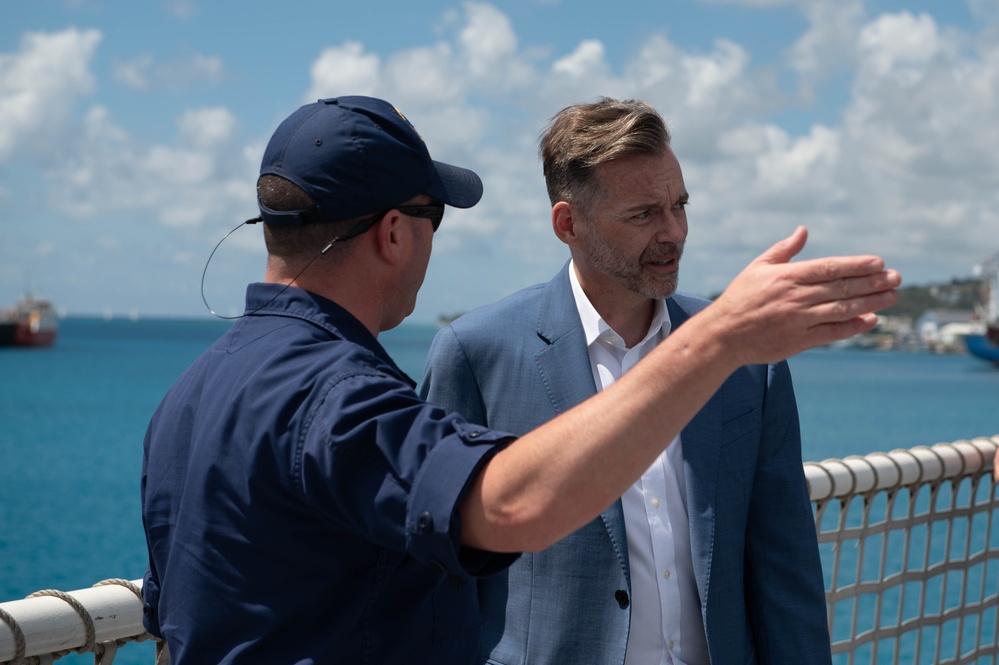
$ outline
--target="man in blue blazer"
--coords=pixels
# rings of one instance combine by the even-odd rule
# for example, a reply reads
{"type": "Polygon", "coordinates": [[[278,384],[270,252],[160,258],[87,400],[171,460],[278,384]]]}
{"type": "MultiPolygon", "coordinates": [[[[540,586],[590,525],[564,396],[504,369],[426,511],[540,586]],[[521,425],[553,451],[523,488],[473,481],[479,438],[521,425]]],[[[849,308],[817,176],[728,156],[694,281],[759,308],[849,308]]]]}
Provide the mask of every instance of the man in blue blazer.
{"type": "MultiPolygon", "coordinates": [[[[733,374],[635,485],[597,519],[543,551],[525,554],[508,571],[479,582],[485,661],[505,665],[554,663],[716,665],[763,663],[811,664],[831,662],[823,583],[812,514],[802,470],[797,412],[788,366],[783,362],[771,365],[745,365],[733,374]]],[[[708,304],[705,300],[676,294],[678,268],[687,232],[687,192],[661,116],[644,102],[605,99],[566,108],[555,117],[541,140],[541,153],[551,202],[553,232],[570,247],[571,260],[552,280],[465,315],[440,331],[431,347],[421,395],[480,424],[518,434],[525,433],[611,385],[658,342],[708,304]]]]}

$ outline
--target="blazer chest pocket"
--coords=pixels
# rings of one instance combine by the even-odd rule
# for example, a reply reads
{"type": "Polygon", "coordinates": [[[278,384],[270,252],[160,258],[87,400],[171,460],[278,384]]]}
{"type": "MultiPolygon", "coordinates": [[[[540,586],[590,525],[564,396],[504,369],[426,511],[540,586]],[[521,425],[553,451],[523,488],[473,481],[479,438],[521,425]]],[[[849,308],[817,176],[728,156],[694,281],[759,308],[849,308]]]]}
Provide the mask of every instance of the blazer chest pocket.
{"type": "Polygon", "coordinates": [[[723,448],[745,442],[746,439],[753,437],[758,438],[758,433],[760,429],[760,419],[758,409],[750,409],[722,423],[722,440],[721,447],[723,448]]]}

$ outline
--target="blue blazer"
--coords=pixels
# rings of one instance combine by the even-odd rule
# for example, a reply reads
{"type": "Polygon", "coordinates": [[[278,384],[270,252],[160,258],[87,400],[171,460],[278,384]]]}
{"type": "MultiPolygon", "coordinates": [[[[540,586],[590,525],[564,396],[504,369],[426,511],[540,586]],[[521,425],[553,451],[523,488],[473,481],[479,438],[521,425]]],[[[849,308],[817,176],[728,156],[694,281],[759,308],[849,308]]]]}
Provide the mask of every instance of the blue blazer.
{"type": "MultiPolygon", "coordinates": [[[[812,511],[803,474],[797,411],[788,366],[783,364],[746,366],[734,373],[682,432],[693,566],[712,665],[784,663],[799,665],[831,662],[823,581],[812,511]]],[[[488,427],[524,434],[596,393],[582,327],[571,291],[567,264],[550,283],[530,287],[498,302],[466,314],[438,333],[431,347],[420,391],[425,398],[488,427]]],[[[630,576],[622,504],[618,500],[593,521],[540,553],[524,554],[509,570],[479,582],[484,661],[503,665],[584,663],[615,664],[624,662],[630,621],[630,576]]],[[[705,300],[678,295],[666,301],[674,329],[709,303],[705,300]]]]}

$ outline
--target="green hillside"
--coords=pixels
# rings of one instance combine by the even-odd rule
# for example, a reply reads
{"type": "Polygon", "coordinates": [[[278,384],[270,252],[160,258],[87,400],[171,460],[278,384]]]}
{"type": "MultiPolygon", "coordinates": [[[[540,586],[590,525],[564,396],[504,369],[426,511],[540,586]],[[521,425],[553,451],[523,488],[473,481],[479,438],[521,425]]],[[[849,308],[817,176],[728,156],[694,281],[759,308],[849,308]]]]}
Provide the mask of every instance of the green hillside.
{"type": "Polygon", "coordinates": [[[879,314],[889,316],[908,317],[914,320],[930,309],[973,311],[983,300],[984,282],[976,279],[955,280],[946,284],[936,284],[921,286],[903,286],[898,291],[898,302],[890,308],[880,311],[879,314]]]}

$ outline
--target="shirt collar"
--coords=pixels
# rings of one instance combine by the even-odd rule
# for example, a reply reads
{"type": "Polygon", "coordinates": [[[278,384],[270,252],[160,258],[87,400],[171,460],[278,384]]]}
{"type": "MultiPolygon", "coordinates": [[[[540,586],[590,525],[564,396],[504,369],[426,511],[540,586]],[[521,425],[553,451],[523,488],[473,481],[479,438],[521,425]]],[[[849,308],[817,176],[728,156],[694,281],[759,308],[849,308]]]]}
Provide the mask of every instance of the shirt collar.
{"type": "Polygon", "coordinates": [[[334,301],[305,290],[280,284],[259,282],[248,284],[246,294],[246,317],[265,316],[281,316],[299,319],[310,323],[324,330],[335,338],[347,340],[366,348],[387,363],[412,382],[398,366],[373,334],[352,314],[334,301]]]}
{"type": "MultiPolygon", "coordinates": [[[[587,348],[600,339],[616,334],[595,309],[583,291],[576,275],[573,262],[570,260],[568,269],[570,282],[577,310],[579,314],[583,329],[587,348]]],[[[665,300],[656,300],[653,318],[644,339],[638,346],[645,344],[653,337],[664,339],[671,330],[671,322],[665,300]]]]}

